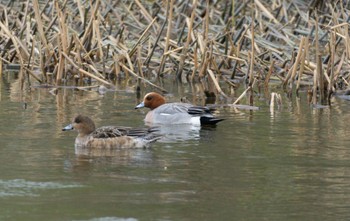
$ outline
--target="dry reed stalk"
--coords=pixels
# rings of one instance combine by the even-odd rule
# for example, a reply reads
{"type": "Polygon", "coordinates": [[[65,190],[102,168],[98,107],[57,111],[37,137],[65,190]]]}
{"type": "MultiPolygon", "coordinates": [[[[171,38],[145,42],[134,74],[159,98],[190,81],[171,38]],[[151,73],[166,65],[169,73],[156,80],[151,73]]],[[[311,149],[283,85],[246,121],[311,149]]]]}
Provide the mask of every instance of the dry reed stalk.
{"type": "MultiPolygon", "coordinates": [[[[132,18],[132,22],[133,21],[139,26],[134,25],[136,24],[129,23],[127,24],[131,25],[136,28],[139,28],[144,26],[142,22],[141,22],[136,18],[134,14],[131,10],[132,4],[134,3],[131,3],[129,7],[125,6],[124,2],[123,4],[122,2],[123,9],[124,9],[126,14],[132,18]]],[[[125,23],[124,21],[123,23],[125,23]]]]}
{"type": "MultiPolygon", "coordinates": [[[[48,81],[47,73],[45,68],[45,64],[46,58],[45,53],[42,49],[43,45],[39,43],[38,44],[38,49],[40,57],[39,60],[40,70],[41,72],[45,83],[49,82],[48,81]]],[[[33,44],[37,43],[36,42],[36,40],[35,42],[33,38],[33,44]]]]}
{"type": "Polygon", "coordinates": [[[335,59],[335,52],[336,54],[335,47],[336,42],[335,44],[336,37],[334,31],[331,32],[331,37],[329,45],[330,45],[330,81],[328,85],[327,91],[328,93],[327,95],[328,103],[331,104],[330,100],[331,96],[334,92],[334,77],[335,73],[334,69],[335,69],[334,65],[335,59]]]}
{"type": "MultiPolygon", "coordinates": [[[[201,68],[199,74],[199,78],[203,78],[205,75],[207,71],[207,69],[209,62],[210,57],[209,54],[211,54],[207,51],[207,47],[205,47],[203,46],[203,50],[204,54],[202,54],[202,59],[201,59],[202,61],[200,67],[201,65],[201,68]]],[[[199,45],[204,45],[205,44],[201,43],[203,41],[202,38],[198,38],[197,40],[198,40],[199,45]]]]}
{"type": "Polygon", "coordinates": [[[86,13],[84,13],[85,11],[84,7],[81,1],[82,0],[74,0],[76,1],[79,13],[81,22],[81,24],[85,24],[85,18],[84,14],[86,13]]]}
{"type": "Polygon", "coordinates": [[[160,65],[158,73],[158,75],[162,73],[163,72],[166,58],[166,55],[169,49],[169,43],[171,36],[172,28],[173,10],[174,0],[170,0],[170,2],[169,4],[169,0],[167,0],[167,13],[166,11],[168,25],[167,30],[165,42],[164,52],[162,56],[160,65]]]}
{"type": "Polygon", "coordinates": [[[210,54],[207,53],[208,49],[207,47],[209,39],[208,40],[209,24],[209,2],[210,1],[206,0],[206,4],[207,8],[206,7],[205,22],[203,23],[203,27],[204,31],[203,36],[202,36],[198,34],[197,40],[199,44],[202,57],[202,68],[201,68],[199,73],[199,77],[202,78],[206,75],[208,67],[209,64],[211,59],[212,53],[212,48],[211,46],[210,54]]]}
{"type": "Polygon", "coordinates": [[[141,47],[140,45],[137,49],[137,64],[139,76],[143,77],[141,78],[145,78],[145,77],[142,70],[142,61],[141,63],[142,57],[141,51],[141,47]]]}
{"type": "MultiPolygon", "coordinates": [[[[151,23],[153,19],[152,17],[140,2],[139,0],[135,0],[135,2],[137,5],[141,10],[141,12],[149,23],[151,23]]],[[[157,29],[159,29],[159,25],[157,23],[155,24],[157,29]]]]}
{"type": "Polygon", "coordinates": [[[40,79],[34,74],[32,70],[28,69],[27,67],[23,67],[26,72],[38,82],[41,83],[43,83],[41,79],[40,79]]]}
{"type": "Polygon", "coordinates": [[[65,12],[61,11],[56,1],[56,10],[58,11],[59,23],[60,32],[58,38],[59,42],[58,44],[59,60],[57,72],[56,77],[56,84],[58,85],[60,84],[65,72],[65,58],[62,54],[62,52],[66,54],[67,54],[68,42],[68,36],[66,22],[66,16],[65,12]]]}
{"type": "Polygon", "coordinates": [[[350,45],[349,30],[349,26],[347,25],[343,26],[345,27],[344,33],[345,37],[345,45],[347,53],[348,59],[350,59],[350,45]]]}
{"type": "Polygon", "coordinates": [[[319,95],[321,103],[324,104],[325,102],[325,97],[326,99],[325,92],[325,87],[324,83],[325,81],[324,77],[324,73],[322,65],[322,55],[320,54],[318,54],[317,59],[317,69],[316,69],[318,85],[319,95]]]}
{"type": "Polygon", "coordinates": [[[334,73],[334,81],[338,80],[339,74],[342,68],[343,64],[345,60],[346,55],[345,54],[347,53],[343,52],[339,63],[337,68],[336,69],[334,73]]]}
{"type": "Polygon", "coordinates": [[[93,71],[96,75],[99,75],[99,78],[103,79],[104,77],[96,68],[96,67],[91,64],[88,64],[87,67],[93,71]]]}
{"type": "Polygon", "coordinates": [[[227,59],[234,60],[236,61],[245,63],[246,66],[247,64],[247,63],[245,59],[242,59],[236,56],[229,55],[217,53],[218,52],[213,52],[212,51],[213,55],[227,58],[227,59]]]}
{"type": "MultiPolygon", "coordinates": [[[[208,37],[209,29],[209,23],[210,19],[209,17],[210,11],[210,7],[209,0],[206,0],[205,22],[204,21],[203,26],[204,34],[203,32],[204,47],[206,48],[209,41],[208,37]]],[[[203,55],[205,52],[206,51],[203,51],[203,55]]]]}
{"type": "Polygon", "coordinates": [[[156,47],[158,44],[158,42],[164,29],[166,24],[166,20],[165,20],[162,25],[160,29],[159,34],[158,34],[153,47],[150,53],[146,59],[145,62],[145,63],[148,68],[149,62],[150,62],[156,47]]]}
{"type": "Polygon", "coordinates": [[[25,30],[26,31],[25,34],[26,38],[25,36],[26,40],[25,41],[27,47],[29,47],[31,44],[31,39],[33,39],[33,37],[31,33],[30,32],[30,21],[27,21],[25,25],[26,25],[25,30]]]}
{"type": "Polygon", "coordinates": [[[102,44],[103,41],[102,40],[100,30],[100,15],[99,17],[97,14],[96,19],[93,23],[93,31],[94,29],[93,35],[93,39],[95,39],[97,45],[98,51],[96,55],[97,59],[101,61],[104,56],[104,55],[102,47],[103,47],[102,44]]]}
{"type": "Polygon", "coordinates": [[[193,56],[194,68],[193,66],[192,74],[190,80],[190,82],[194,82],[193,81],[195,77],[195,75],[198,69],[198,57],[197,53],[198,49],[198,42],[196,42],[195,47],[194,53],[193,56]]]}
{"type": "Polygon", "coordinates": [[[252,85],[252,83],[254,79],[253,77],[254,73],[255,54],[254,46],[255,44],[255,34],[254,25],[255,17],[253,12],[253,15],[252,20],[250,26],[251,24],[251,50],[249,64],[249,70],[248,74],[249,78],[249,85],[252,85]]]}
{"type": "Polygon", "coordinates": [[[259,0],[254,0],[254,2],[256,5],[257,6],[261,9],[259,10],[262,10],[268,18],[272,20],[275,24],[279,24],[279,22],[269,11],[259,0]]]}
{"type": "Polygon", "coordinates": [[[188,29],[188,32],[187,39],[184,46],[180,59],[177,72],[176,75],[178,79],[181,79],[186,57],[188,50],[189,44],[191,40],[191,36],[193,25],[194,19],[195,17],[198,0],[193,0],[192,9],[191,15],[190,22],[188,29]]]}
{"type": "Polygon", "coordinates": [[[9,26],[8,17],[7,9],[5,8],[3,12],[5,20],[6,21],[4,21],[6,26],[8,27],[9,26]]]}
{"type": "Polygon", "coordinates": [[[3,61],[4,60],[0,59],[0,77],[2,77],[3,71],[3,61]]]}
{"type": "Polygon", "coordinates": [[[121,71],[120,62],[119,64],[120,58],[120,56],[116,54],[115,53],[113,57],[114,63],[114,73],[116,77],[118,77],[121,71]]]}
{"type": "Polygon", "coordinates": [[[215,77],[215,75],[213,71],[209,69],[208,68],[208,72],[210,77],[214,83],[216,89],[220,94],[226,98],[228,98],[228,97],[223,91],[220,86],[218,81],[215,77]]]}
{"type": "Polygon", "coordinates": [[[270,65],[269,70],[265,78],[264,85],[264,86],[267,90],[268,92],[268,87],[271,76],[274,70],[275,60],[272,60],[270,65]]]}
{"type": "Polygon", "coordinates": [[[133,71],[134,73],[134,67],[128,54],[126,53],[125,52],[124,56],[126,59],[129,66],[132,72],[133,71]]]}
{"type": "Polygon", "coordinates": [[[20,68],[18,76],[19,75],[18,79],[19,78],[21,92],[24,88],[25,77],[24,72],[24,68],[20,68]]]}
{"type": "Polygon", "coordinates": [[[301,58],[305,52],[303,49],[305,38],[306,37],[302,37],[299,44],[298,53],[297,51],[297,56],[292,67],[291,71],[288,72],[288,74],[285,79],[283,83],[283,86],[285,89],[288,83],[290,79],[291,82],[289,83],[292,85],[295,79],[296,74],[297,72],[298,66],[301,60],[301,58]]]}
{"type": "Polygon", "coordinates": [[[235,0],[232,0],[231,3],[231,24],[233,30],[235,27],[235,0]]]}
{"type": "MultiPolygon", "coordinates": [[[[229,98],[223,91],[220,86],[219,83],[219,77],[221,77],[217,74],[215,78],[215,76],[213,71],[209,69],[208,70],[209,76],[210,76],[217,90],[223,97],[228,98],[229,98]]],[[[220,73],[220,72],[213,58],[211,59],[211,63],[213,67],[217,73],[220,73]]]]}
{"type": "MultiPolygon", "coordinates": [[[[45,33],[45,35],[48,35],[50,30],[51,30],[54,25],[56,22],[58,18],[58,15],[57,15],[52,19],[47,19],[51,21],[47,26],[45,33]]],[[[65,0],[62,5],[61,10],[64,11],[67,3],[68,1],[69,0],[65,0]]],[[[43,12],[46,6],[42,9],[41,15],[43,15],[44,16],[43,12]]],[[[48,0],[47,2],[48,4],[50,0],[48,0]]]]}
{"type": "Polygon", "coordinates": [[[22,66],[24,63],[19,47],[17,43],[17,38],[13,35],[12,34],[10,30],[0,21],[0,27],[5,33],[9,39],[11,39],[12,42],[19,57],[20,65],[22,66]]]}
{"type": "Polygon", "coordinates": [[[35,18],[36,19],[37,29],[39,33],[40,38],[42,42],[44,45],[45,54],[48,55],[49,55],[51,48],[49,46],[45,35],[43,22],[41,18],[41,14],[40,12],[38,0],[33,0],[33,6],[35,18]]]}
{"type": "Polygon", "coordinates": [[[75,64],[73,60],[68,57],[70,56],[66,55],[63,51],[62,54],[71,65],[75,68],[81,73],[98,81],[103,84],[113,87],[114,87],[114,85],[94,75],[86,71],[81,68],[76,64],[75,64]]]}
{"type": "MultiPolygon", "coordinates": [[[[237,98],[233,104],[233,105],[237,105],[238,102],[246,95],[248,91],[253,90],[251,89],[255,86],[256,80],[256,78],[254,78],[254,80],[252,84],[253,85],[248,86],[244,92],[237,98]]],[[[251,104],[250,106],[252,106],[251,104]]]]}
{"type": "MultiPolygon", "coordinates": [[[[102,76],[100,66],[105,73],[105,67],[114,64],[114,70],[117,74],[118,65],[116,59],[130,69],[134,67],[133,60],[157,55],[157,49],[164,50],[161,63],[154,58],[150,64],[152,70],[160,63],[160,70],[167,70],[162,73],[167,74],[176,65],[182,69],[191,70],[192,79],[197,74],[202,77],[207,74],[209,63],[216,79],[228,79],[228,74],[234,79],[244,73],[251,79],[249,83],[261,73],[251,72],[255,69],[271,69],[271,61],[275,59],[275,67],[291,58],[290,52],[297,46],[295,43],[299,36],[314,36],[314,31],[309,29],[310,21],[315,19],[316,10],[307,10],[309,6],[302,1],[290,2],[272,1],[269,5],[260,0],[238,2],[234,0],[226,2],[219,1],[209,5],[209,1],[202,1],[206,6],[193,7],[188,17],[184,16],[190,9],[187,5],[188,1],[183,2],[169,0],[168,14],[164,16],[165,8],[156,1],[152,7],[143,1],[125,3],[124,1],[110,1],[100,0],[84,2],[77,0],[73,4],[67,0],[55,3],[66,16],[65,23],[67,30],[67,36],[73,36],[69,42],[66,38],[67,47],[63,47],[59,31],[61,19],[59,11],[50,5],[51,1],[46,0],[39,11],[39,1],[33,2],[36,7],[30,8],[31,0],[27,0],[19,7],[15,7],[17,1],[11,1],[2,12],[3,24],[13,36],[7,34],[2,27],[0,31],[0,41],[3,45],[2,61],[15,63],[21,60],[29,70],[41,62],[42,75],[39,77],[48,81],[45,70],[56,78],[60,78],[62,57],[59,53],[63,50],[81,69],[87,70],[96,76],[102,76]],[[140,35],[144,28],[155,28],[159,23],[149,24],[153,18],[177,20],[175,27],[177,31],[181,22],[188,35],[184,39],[180,29],[177,38],[184,43],[179,45],[169,37],[172,21],[168,22],[168,29],[164,43],[157,40],[162,34],[159,28],[155,35],[148,31],[140,35]],[[36,56],[32,51],[28,53],[31,47],[35,53],[45,50],[42,55],[36,56]],[[231,5],[231,11],[218,10],[231,5]],[[215,50],[209,53],[209,41],[215,50]],[[218,67],[211,56],[218,57],[218,67]],[[214,38],[208,39],[208,33],[213,34],[214,38]],[[89,8],[85,9],[83,4],[90,4],[89,8]],[[50,48],[48,54],[45,39],[50,48]],[[106,50],[102,42],[108,44],[106,50]],[[138,42],[131,47],[131,42],[138,42]],[[147,44],[154,45],[147,49],[147,44]],[[174,8],[170,10],[171,1],[174,8]],[[123,54],[129,53],[129,58],[123,54]],[[123,55],[118,57],[115,53],[123,55]],[[88,66],[92,64],[93,70],[88,66]],[[137,50],[137,56],[133,56],[137,50]],[[257,19],[253,18],[256,13],[257,19]],[[115,31],[115,27],[120,27],[115,31]],[[94,58],[104,58],[99,60],[94,58]]],[[[323,5],[318,12],[322,14],[317,25],[320,42],[333,42],[335,52],[330,52],[323,63],[328,63],[327,72],[317,74],[315,95],[319,96],[321,84],[326,87],[323,91],[330,93],[343,78],[348,81],[348,75],[340,76],[340,71],[348,67],[350,50],[349,44],[350,38],[347,32],[349,19],[346,15],[346,7],[330,2],[323,5]],[[337,47],[342,42],[345,46],[345,56],[338,61],[334,61],[341,52],[337,47]],[[326,39],[331,31],[335,34],[334,40],[326,39]]],[[[298,54],[285,82],[298,86],[311,83],[308,78],[313,72],[321,70],[319,58],[314,62],[310,62],[310,55],[314,56],[314,51],[308,49],[306,42],[303,47],[304,52],[298,54]]],[[[202,78],[202,83],[207,80],[211,82],[213,78],[202,78]]],[[[139,70],[134,72],[140,74],[141,65],[137,65],[139,70]]]]}
{"type": "MultiPolygon", "coordinates": [[[[77,66],[80,67],[84,66],[83,65],[82,56],[81,58],[82,50],[82,46],[80,41],[79,40],[77,35],[76,34],[72,34],[74,35],[72,36],[75,47],[75,53],[71,53],[74,57],[77,62],[77,66]]],[[[81,74],[79,74],[79,84],[82,84],[83,82],[83,75],[81,74]]]]}
{"type": "Polygon", "coordinates": [[[92,31],[93,25],[93,23],[96,18],[97,13],[100,6],[100,0],[96,0],[95,5],[91,8],[93,8],[90,19],[87,25],[84,30],[84,34],[81,38],[81,42],[85,43],[88,39],[92,31]]]}
{"type": "Polygon", "coordinates": [[[320,56],[319,47],[319,39],[318,26],[318,16],[316,13],[315,26],[315,40],[314,38],[315,44],[315,49],[316,53],[315,57],[316,63],[316,68],[313,73],[314,73],[313,79],[312,98],[312,104],[315,105],[317,104],[317,91],[320,77],[318,76],[322,73],[321,72],[320,68],[322,64],[319,63],[319,54],[320,56]]]}
{"type": "Polygon", "coordinates": [[[157,19],[158,18],[154,18],[151,22],[143,32],[140,36],[136,42],[133,46],[131,50],[129,52],[129,56],[132,57],[139,45],[140,45],[141,41],[145,36],[148,31],[152,26],[157,19]]]}
{"type": "Polygon", "coordinates": [[[204,37],[199,33],[198,32],[196,37],[197,39],[196,43],[197,41],[200,50],[200,54],[203,56],[206,52],[207,48],[206,49],[206,45],[204,41],[204,37]]]}
{"type": "Polygon", "coordinates": [[[126,71],[133,75],[135,77],[143,81],[156,88],[165,93],[166,91],[167,93],[167,90],[161,87],[154,84],[148,80],[144,78],[143,78],[135,73],[127,67],[125,65],[121,64],[121,67],[126,71]]]}
{"type": "Polygon", "coordinates": [[[308,51],[308,44],[309,46],[308,40],[309,42],[308,38],[305,38],[304,41],[304,45],[302,46],[304,49],[303,54],[302,52],[302,57],[300,59],[300,66],[299,70],[297,83],[296,88],[296,93],[298,94],[300,88],[300,84],[303,73],[304,73],[305,65],[306,52],[308,51]]]}

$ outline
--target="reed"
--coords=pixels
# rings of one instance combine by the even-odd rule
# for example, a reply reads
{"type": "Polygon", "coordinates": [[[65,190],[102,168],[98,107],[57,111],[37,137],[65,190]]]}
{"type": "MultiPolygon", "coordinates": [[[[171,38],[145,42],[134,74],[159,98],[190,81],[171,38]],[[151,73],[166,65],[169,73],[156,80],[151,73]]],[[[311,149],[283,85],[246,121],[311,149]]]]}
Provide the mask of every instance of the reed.
{"type": "MultiPolygon", "coordinates": [[[[171,0],[163,1],[118,1],[106,0],[84,1],[49,1],[29,0],[25,1],[11,1],[7,4],[0,4],[0,32],[1,60],[4,68],[16,65],[20,67],[21,81],[29,86],[45,84],[57,87],[67,84],[74,85],[78,76],[78,87],[87,86],[82,79],[87,78],[93,79],[93,84],[114,88],[116,78],[131,77],[159,90],[167,91],[149,78],[155,73],[160,77],[165,76],[194,82],[199,80],[205,88],[212,87],[214,92],[227,99],[232,99],[241,84],[248,88],[242,93],[250,96],[247,100],[247,104],[252,106],[254,101],[253,90],[263,85],[267,95],[274,93],[269,86],[271,79],[278,80],[283,87],[296,88],[297,95],[305,85],[312,88],[312,104],[330,104],[331,95],[338,91],[347,89],[350,77],[347,73],[349,66],[350,53],[348,27],[349,18],[346,14],[346,6],[338,1],[314,1],[310,4],[306,1],[272,1],[268,3],[260,0],[248,1],[244,0],[218,1],[213,2],[208,0],[178,1],[171,0]],[[182,77],[186,73],[187,78],[182,77]]],[[[243,101],[241,96],[235,103],[243,101]]]]}

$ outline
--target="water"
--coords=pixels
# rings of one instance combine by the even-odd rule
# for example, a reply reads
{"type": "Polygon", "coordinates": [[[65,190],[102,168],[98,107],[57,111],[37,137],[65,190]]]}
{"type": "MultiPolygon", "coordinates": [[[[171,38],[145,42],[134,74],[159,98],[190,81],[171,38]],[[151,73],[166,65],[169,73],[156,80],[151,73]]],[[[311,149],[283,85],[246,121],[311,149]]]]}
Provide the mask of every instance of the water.
{"type": "MultiPolygon", "coordinates": [[[[332,108],[314,109],[308,105],[304,94],[299,98],[283,99],[283,106],[271,113],[264,99],[256,104],[262,108],[258,111],[236,110],[229,107],[219,108],[217,115],[226,118],[218,127],[197,130],[174,127],[172,136],[154,144],[151,149],[124,151],[113,157],[79,157],[74,154],[74,144],[75,132],[62,132],[61,128],[77,113],[89,114],[99,126],[112,124],[128,126],[141,126],[146,110],[133,110],[138,101],[131,83],[122,82],[116,91],[101,95],[95,91],[79,91],[71,89],[60,89],[56,91],[38,87],[20,94],[16,80],[6,74],[1,82],[0,113],[0,220],[97,220],[101,221],[174,220],[347,220],[350,216],[350,156],[348,126],[350,101],[334,98],[332,108]]],[[[199,88],[169,84],[165,86],[174,94],[168,98],[174,101],[185,95],[195,102],[202,103],[201,97],[192,95],[199,88]]]]}

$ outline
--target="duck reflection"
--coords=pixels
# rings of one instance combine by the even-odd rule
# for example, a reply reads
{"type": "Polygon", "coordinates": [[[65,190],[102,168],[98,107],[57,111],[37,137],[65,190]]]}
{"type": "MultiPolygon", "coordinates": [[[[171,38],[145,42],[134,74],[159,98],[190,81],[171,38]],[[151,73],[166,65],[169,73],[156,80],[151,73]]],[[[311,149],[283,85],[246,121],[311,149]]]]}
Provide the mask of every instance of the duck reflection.
{"type": "Polygon", "coordinates": [[[146,123],[146,126],[153,127],[157,127],[158,131],[156,132],[161,135],[161,138],[156,142],[165,143],[173,143],[191,140],[197,140],[209,138],[206,136],[210,136],[210,131],[216,130],[216,126],[214,125],[207,126],[203,126],[188,124],[158,124],[146,123]]]}

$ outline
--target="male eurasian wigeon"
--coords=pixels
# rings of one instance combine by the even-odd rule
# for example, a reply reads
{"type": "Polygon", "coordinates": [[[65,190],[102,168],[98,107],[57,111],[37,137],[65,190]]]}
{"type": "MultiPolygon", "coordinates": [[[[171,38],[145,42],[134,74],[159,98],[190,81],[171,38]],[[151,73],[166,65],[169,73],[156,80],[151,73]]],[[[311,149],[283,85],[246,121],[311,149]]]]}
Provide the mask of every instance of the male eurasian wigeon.
{"type": "Polygon", "coordinates": [[[166,103],[165,98],[161,95],[155,92],[151,92],[146,94],[142,102],[135,107],[135,109],[146,107],[150,108],[150,110],[147,114],[145,118],[145,123],[158,124],[181,124],[204,125],[214,125],[224,119],[215,118],[212,114],[213,109],[209,108],[210,107],[197,106],[187,103],[179,103],[181,102],[173,103],[166,103]]]}
{"type": "Polygon", "coordinates": [[[62,129],[64,131],[76,129],[78,133],[78,135],[75,140],[75,147],[76,153],[83,149],[89,149],[112,150],[118,149],[137,148],[142,148],[147,147],[153,142],[161,138],[159,134],[157,134],[157,128],[136,128],[113,126],[105,126],[95,129],[95,125],[92,119],[86,116],[79,115],[74,118],[72,123],[62,129]]]}

